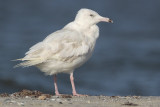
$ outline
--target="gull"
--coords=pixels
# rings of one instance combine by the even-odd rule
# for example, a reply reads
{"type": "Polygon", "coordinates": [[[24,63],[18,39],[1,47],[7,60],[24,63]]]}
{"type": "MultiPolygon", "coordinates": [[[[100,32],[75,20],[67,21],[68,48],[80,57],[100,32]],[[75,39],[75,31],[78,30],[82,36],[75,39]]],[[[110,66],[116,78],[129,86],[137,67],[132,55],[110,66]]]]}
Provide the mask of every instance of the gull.
{"type": "Polygon", "coordinates": [[[99,36],[99,28],[96,24],[100,22],[108,22],[113,23],[113,21],[109,18],[100,16],[98,13],[90,9],[83,8],[78,11],[78,12],[75,18],[75,20],[69,23],[61,29],[52,33],[49,35],[42,41],[36,44],[30,48],[28,52],[25,53],[25,57],[24,57],[20,59],[15,59],[22,61],[21,63],[16,65],[15,67],[24,67],[35,66],[43,72],[48,75],[53,75],[54,79],[55,95],[60,95],[57,84],[57,76],[55,76],[59,73],[66,73],[70,74],[70,79],[72,88],[72,92],[74,96],[78,96],[82,95],[76,92],[74,81],[73,73],[75,69],[79,67],[87,61],[91,56],[93,52],[96,42],[96,41],[99,36]]]}

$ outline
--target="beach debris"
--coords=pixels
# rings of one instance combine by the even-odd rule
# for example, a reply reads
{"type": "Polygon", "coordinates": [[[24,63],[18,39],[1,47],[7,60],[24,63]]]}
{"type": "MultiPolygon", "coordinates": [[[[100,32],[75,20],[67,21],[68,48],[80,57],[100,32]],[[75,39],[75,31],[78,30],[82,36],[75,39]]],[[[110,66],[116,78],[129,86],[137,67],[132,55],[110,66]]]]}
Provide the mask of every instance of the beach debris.
{"type": "Polygon", "coordinates": [[[128,101],[129,102],[125,102],[124,104],[121,105],[132,106],[138,106],[138,104],[132,103],[128,101]]]}
{"type": "Polygon", "coordinates": [[[2,93],[1,95],[0,93],[0,97],[9,97],[9,94],[7,93],[2,93]]]}
{"type": "Polygon", "coordinates": [[[46,100],[47,97],[44,95],[40,96],[37,98],[40,100],[46,100]]]}
{"type": "Polygon", "coordinates": [[[23,97],[27,98],[32,97],[32,98],[45,99],[43,98],[47,99],[45,98],[51,98],[52,95],[48,94],[43,94],[42,92],[35,90],[34,91],[23,89],[25,90],[21,90],[23,91],[13,93],[12,96],[17,97],[23,97]]]}

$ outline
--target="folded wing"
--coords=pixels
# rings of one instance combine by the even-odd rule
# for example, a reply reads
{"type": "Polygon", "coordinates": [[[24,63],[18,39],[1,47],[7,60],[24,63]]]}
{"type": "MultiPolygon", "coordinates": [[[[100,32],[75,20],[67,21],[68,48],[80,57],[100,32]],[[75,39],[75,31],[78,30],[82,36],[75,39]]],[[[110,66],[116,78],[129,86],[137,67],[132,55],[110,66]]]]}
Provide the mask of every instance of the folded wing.
{"type": "Polygon", "coordinates": [[[30,48],[28,52],[26,52],[26,56],[24,58],[18,59],[16,60],[20,60],[23,61],[23,62],[15,66],[16,67],[23,66],[21,67],[26,67],[35,65],[46,62],[47,61],[55,60],[60,61],[70,62],[74,60],[76,58],[82,55],[87,54],[89,50],[89,46],[87,44],[87,38],[84,42],[85,37],[77,32],[72,30],[65,30],[63,29],[58,31],[54,33],[53,33],[46,37],[43,41],[38,43],[30,48]]]}

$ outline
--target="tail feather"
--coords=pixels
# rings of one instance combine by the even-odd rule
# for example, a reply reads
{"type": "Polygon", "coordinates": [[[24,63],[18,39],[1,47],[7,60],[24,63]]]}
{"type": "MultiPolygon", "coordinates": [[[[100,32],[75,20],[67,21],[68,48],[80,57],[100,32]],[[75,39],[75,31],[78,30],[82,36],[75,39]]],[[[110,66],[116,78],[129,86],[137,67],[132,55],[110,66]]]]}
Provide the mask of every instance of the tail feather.
{"type": "Polygon", "coordinates": [[[36,65],[41,63],[43,63],[39,61],[41,60],[35,60],[33,61],[25,61],[14,66],[14,68],[19,67],[27,67],[36,65]]]}
{"type": "Polygon", "coordinates": [[[25,61],[23,62],[22,62],[14,66],[14,68],[19,67],[26,67],[33,66],[39,64],[43,62],[41,59],[37,58],[28,58],[30,59],[20,58],[22,59],[11,60],[14,61],[25,61]]]}
{"type": "Polygon", "coordinates": [[[13,61],[29,61],[40,60],[40,58],[19,58],[21,59],[10,60],[13,61]]]}
{"type": "Polygon", "coordinates": [[[32,46],[28,52],[26,52],[26,56],[23,58],[12,60],[13,61],[22,61],[22,62],[14,66],[14,68],[19,67],[27,67],[36,65],[46,61],[48,57],[51,53],[51,52],[47,50],[51,48],[45,48],[43,43],[41,42],[37,44],[33,46],[32,46]]]}
{"type": "Polygon", "coordinates": [[[23,61],[23,58],[19,58],[21,59],[15,59],[10,61],[23,61]]]}
{"type": "Polygon", "coordinates": [[[31,61],[26,61],[21,63],[20,63],[14,66],[14,68],[21,67],[27,67],[31,66],[29,62],[31,61]]]}

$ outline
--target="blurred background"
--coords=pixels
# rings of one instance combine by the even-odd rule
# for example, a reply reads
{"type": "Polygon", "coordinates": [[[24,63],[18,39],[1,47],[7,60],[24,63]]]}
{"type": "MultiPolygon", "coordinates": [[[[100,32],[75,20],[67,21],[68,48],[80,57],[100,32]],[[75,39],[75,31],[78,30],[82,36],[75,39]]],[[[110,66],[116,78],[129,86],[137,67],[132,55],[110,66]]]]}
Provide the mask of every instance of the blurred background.
{"type": "MultiPolygon", "coordinates": [[[[113,24],[103,23],[98,24],[100,28],[100,36],[97,42],[93,56],[86,64],[76,70],[74,74],[77,92],[82,94],[97,95],[129,95],[160,96],[160,20],[160,0],[86,0],[16,0],[0,0],[0,93],[5,93],[3,92],[11,93],[25,89],[38,90],[47,93],[54,94],[53,76],[46,76],[35,67],[23,68],[12,68],[19,62],[14,62],[10,60],[24,57],[25,52],[33,45],[42,40],[48,35],[53,32],[60,29],[69,22],[74,20],[74,18],[78,10],[82,8],[87,8],[95,10],[101,15],[111,18],[114,22],[113,24]]],[[[58,84],[60,93],[71,94],[71,86],[68,74],[58,74],[58,84]]]]}

